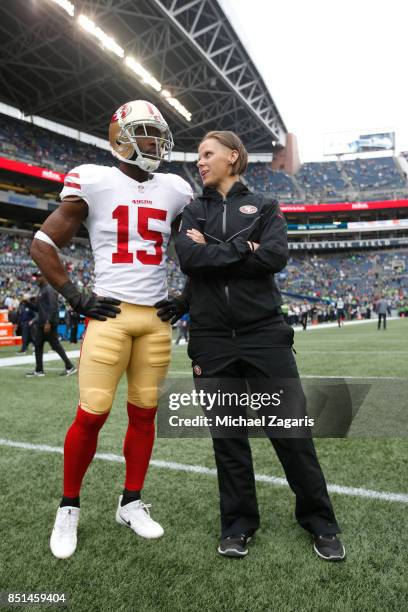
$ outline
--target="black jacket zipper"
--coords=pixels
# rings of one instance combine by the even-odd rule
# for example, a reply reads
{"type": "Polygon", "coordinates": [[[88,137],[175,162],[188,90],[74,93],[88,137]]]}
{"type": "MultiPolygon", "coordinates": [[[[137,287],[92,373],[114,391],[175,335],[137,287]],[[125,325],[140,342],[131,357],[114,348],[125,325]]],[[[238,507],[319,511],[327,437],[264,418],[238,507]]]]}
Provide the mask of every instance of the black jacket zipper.
{"type": "MultiPolygon", "coordinates": [[[[225,240],[226,234],[226,217],[227,205],[225,200],[224,199],[223,206],[222,231],[224,240],[225,240]]],[[[233,315],[231,306],[229,290],[228,283],[226,279],[224,279],[225,284],[224,289],[227,303],[229,308],[231,312],[231,320],[233,320],[233,315]]],[[[231,333],[232,333],[232,337],[236,337],[236,332],[234,328],[232,328],[231,333]]]]}

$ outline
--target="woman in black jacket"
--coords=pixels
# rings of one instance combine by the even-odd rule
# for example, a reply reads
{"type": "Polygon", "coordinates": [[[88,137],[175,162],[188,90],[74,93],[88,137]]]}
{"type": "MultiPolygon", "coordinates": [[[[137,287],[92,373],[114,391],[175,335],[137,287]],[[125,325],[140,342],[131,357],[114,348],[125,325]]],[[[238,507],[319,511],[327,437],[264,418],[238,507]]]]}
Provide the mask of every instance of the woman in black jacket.
{"type": "MultiPolygon", "coordinates": [[[[317,459],[306,416],[304,398],[292,349],[293,329],[285,323],[281,311],[281,297],[274,281],[274,274],[285,267],[288,256],[286,223],[277,201],[252,192],[239,180],[247,165],[247,153],[241,141],[233,132],[208,132],[198,147],[198,165],[204,188],[202,195],[184,209],[182,222],[176,243],[181,269],[189,278],[190,334],[188,352],[192,362],[196,386],[205,390],[232,391],[270,392],[284,389],[290,399],[283,406],[285,416],[304,418],[303,425],[296,431],[263,426],[282,464],[289,484],[296,496],[296,517],[300,525],[313,535],[315,553],[327,560],[339,560],[345,557],[344,547],[335,535],[340,532],[332,507],[323,474],[317,459]]],[[[247,554],[247,542],[259,526],[259,518],[250,445],[245,420],[234,429],[211,428],[220,490],[221,538],[218,553],[228,556],[243,556],[247,554]]],[[[211,416],[245,416],[245,407],[238,402],[232,407],[217,405],[211,416]]],[[[264,407],[254,416],[272,416],[264,407]]]]}

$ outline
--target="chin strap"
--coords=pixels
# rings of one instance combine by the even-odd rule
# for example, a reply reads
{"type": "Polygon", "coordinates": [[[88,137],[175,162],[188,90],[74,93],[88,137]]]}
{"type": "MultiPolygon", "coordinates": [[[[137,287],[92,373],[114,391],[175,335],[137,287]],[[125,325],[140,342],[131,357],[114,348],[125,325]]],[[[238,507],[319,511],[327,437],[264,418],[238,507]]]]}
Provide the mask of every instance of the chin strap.
{"type": "Polygon", "coordinates": [[[153,172],[158,169],[162,160],[150,160],[145,159],[141,156],[138,156],[135,150],[136,159],[129,159],[124,157],[119,154],[111,147],[111,151],[112,155],[121,161],[128,164],[135,165],[141,169],[147,172],[153,172]]]}

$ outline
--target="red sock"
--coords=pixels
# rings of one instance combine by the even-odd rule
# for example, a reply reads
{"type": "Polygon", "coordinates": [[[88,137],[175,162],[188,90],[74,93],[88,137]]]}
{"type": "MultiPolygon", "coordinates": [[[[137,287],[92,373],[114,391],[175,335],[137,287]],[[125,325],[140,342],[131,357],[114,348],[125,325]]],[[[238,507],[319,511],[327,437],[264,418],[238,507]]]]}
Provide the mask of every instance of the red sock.
{"type": "Polygon", "coordinates": [[[66,435],[64,446],[64,497],[75,497],[79,496],[82,481],[87,469],[95,454],[97,445],[98,434],[106,420],[109,413],[100,414],[93,414],[85,411],[78,406],[77,414],[73,422],[66,435]]]}
{"type": "Polygon", "coordinates": [[[127,407],[129,420],[128,427],[124,442],[124,455],[126,463],[126,470],[125,489],[133,491],[140,491],[143,487],[145,476],[148,468],[153,446],[155,433],[155,417],[158,407],[145,409],[139,407],[128,402],[127,407]]]}

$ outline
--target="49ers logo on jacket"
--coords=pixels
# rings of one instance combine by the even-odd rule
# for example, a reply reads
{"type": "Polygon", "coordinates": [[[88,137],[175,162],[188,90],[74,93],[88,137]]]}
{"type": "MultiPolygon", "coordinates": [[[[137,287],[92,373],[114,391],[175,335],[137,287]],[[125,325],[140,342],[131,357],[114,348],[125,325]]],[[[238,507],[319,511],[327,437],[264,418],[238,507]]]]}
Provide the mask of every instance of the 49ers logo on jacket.
{"type": "Polygon", "coordinates": [[[131,111],[132,110],[130,105],[128,104],[124,104],[114,113],[112,117],[111,122],[116,122],[120,119],[124,119],[131,111]]]}
{"type": "Polygon", "coordinates": [[[245,214],[252,214],[256,212],[258,210],[256,206],[250,205],[244,205],[239,208],[239,211],[245,214]]]}

